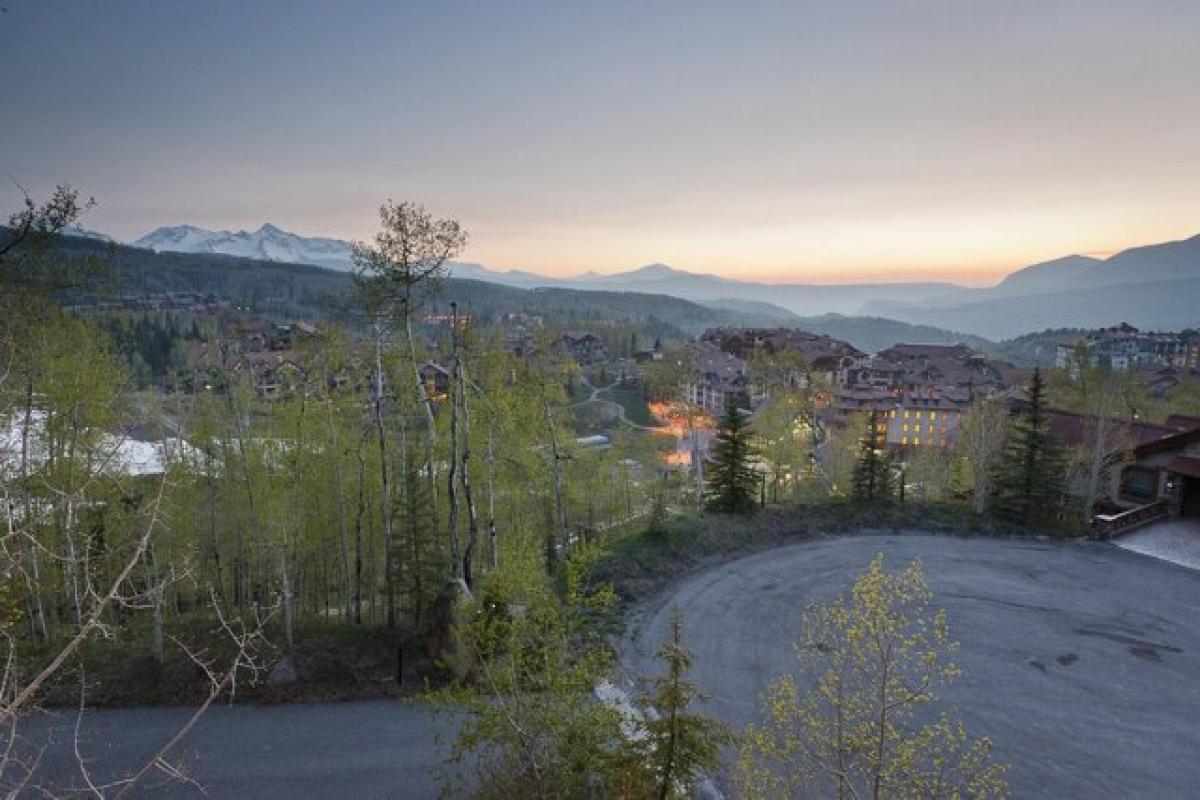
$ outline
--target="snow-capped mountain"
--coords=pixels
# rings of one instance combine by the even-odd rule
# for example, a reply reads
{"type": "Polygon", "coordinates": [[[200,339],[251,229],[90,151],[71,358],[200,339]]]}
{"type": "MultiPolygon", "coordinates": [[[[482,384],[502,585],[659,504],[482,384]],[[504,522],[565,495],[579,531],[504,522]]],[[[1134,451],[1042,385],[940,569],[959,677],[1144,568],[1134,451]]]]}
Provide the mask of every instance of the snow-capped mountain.
{"type": "Polygon", "coordinates": [[[351,267],[350,244],[340,240],[318,237],[305,237],[284,231],[267,222],[255,231],[213,231],[189,225],[161,227],[133,242],[134,246],[151,250],[193,253],[212,253],[281,262],[309,264],[347,271],[351,267]]]}

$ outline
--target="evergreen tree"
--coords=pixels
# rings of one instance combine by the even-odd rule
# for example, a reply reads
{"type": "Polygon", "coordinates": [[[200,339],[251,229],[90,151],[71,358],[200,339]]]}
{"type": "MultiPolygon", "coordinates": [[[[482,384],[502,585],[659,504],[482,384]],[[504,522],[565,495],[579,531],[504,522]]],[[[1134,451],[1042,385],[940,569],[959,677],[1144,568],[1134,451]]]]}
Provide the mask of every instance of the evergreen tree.
{"type": "Polygon", "coordinates": [[[860,440],[858,457],[852,473],[852,488],[854,500],[865,503],[888,502],[891,498],[892,459],[884,450],[884,434],[879,430],[882,424],[877,410],[869,414],[867,428],[860,440]]]}
{"type": "Polygon", "coordinates": [[[1028,392],[1029,404],[1014,423],[1007,445],[997,467],[994,482],[993,509],[1002,514],[1022,520],[1049,516],[1060,507],[1063,497],[1066,460],[1062,446],[1051,435],[1045,412],[1044,383],[1039,369],[1035,369],[1028,392]]]}
{"type": "Polygon", "coordinates": [[[755,507],[758,495],[759,476],[750,464],[754,451],[751,439],[751,433],[747,428],[743,414],[738,410],[736,402],[729,402],[721,422],[714,447],[713,459],[707,463],[708,484],[706,495],[706,507],[710,510],[727,513],[746,513],[755,507]]]}
{"type": "Polygon", "coordinates": [[[729,731],[719,722],[691,711],[693,703],[704,698],[694,683],[687,680],[686,675],[693,662],[693,655],[682,646],[682,616],[677,608],[672,608],[668,638],[655,656],[666,665],[665,675],[649,680],[649,691],[639,697],[636,702],[643,713],[642,736],[635,738],[634,745],[640,753],[642,762],[648,767],[653,796],[661,800],[690,796],[696,780],[703,772],[713,770],[720,766],[721,746],[731,741],[729,731]]]}

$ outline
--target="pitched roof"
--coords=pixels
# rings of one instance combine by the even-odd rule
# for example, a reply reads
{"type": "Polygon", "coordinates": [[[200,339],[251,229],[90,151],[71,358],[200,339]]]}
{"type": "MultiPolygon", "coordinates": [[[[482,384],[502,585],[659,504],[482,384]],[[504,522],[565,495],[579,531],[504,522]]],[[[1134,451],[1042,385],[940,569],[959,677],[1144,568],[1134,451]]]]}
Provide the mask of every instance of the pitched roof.
{"type": "MultiPolygon", "coordinates": [[[[1178,428],[1144,422],[1139,420],[1123,420],[1113,419],[1112,422],[1128,436],[1134,450],[1141,450],[1146,447],[1163,443],[1176,437],[1187,436],[1195,432],[1200,433],[1200,429],[1193,431],[1182,431],[1178,428]]],[[[1065,444],[1073,446],[1082,444],[1088,436],[1089,416],[1070,411],[1055,409],[1049,409],[1044,412],[1049,423],[1050,431],[1057,439],[1065,444]]],[[[1186,443],[1181,441],[1180,446],[1186,443]]]]}

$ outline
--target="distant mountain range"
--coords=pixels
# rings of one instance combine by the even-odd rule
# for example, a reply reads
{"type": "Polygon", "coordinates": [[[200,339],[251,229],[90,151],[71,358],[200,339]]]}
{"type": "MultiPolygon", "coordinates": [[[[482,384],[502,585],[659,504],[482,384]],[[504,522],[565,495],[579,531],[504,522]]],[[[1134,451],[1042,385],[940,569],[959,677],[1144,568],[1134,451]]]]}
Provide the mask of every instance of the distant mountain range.
{"type": "Polygon", "coordinates": [[[351,266],[351,247],[348,242],[327,238],[298,236],[266,223],[253,232],[212,231],[188,225],[161,227],[133,242],[132,246],[158,251],[219,254],[286,263],[301,263],[348,271],[351,266]]]}
{"type": "Polygon", "coordinates": [[[921,301],[873,300],[863,306],[861,313],[971,332],[993,339],[1003,339],[1042,329],[1070,327],[1105,327],[1124,321],[1143,328],[1169,330],[1200,327],[1200,234],[1185,240],[1131,248],[1102,260],[1078,255],[1037,264],[1015,272],[996,286],[985,289],[969,289],[921,301]]]}
{"type": "MultiPolygon", "coordinates": [[[[1104,326],[1126,321],[1142,327],[1168,329],[1200,326],[1200,235],[1186,240],[1132,248],[1105,259],[1073,255],[1019,269],[993,287],[976,289],[936,282],[849,284],[770,284],[742,281],[688,271],[658,263],[607,276],[592,272],[561,279],[520,270],[498,271],[476,263],[456,262],[450,266],[453,277],[491,282],[524,289],[544,287],[637,292],[668,295],[708,305],[743,310],[761,318],[768,309],[803,316],[832,314],[872,316],[969,333],[992,339],[1002,339],[1045,328],[1104,326]]],[[[309,264],[341,270],[351,269],[350,244],[336,239],[298,236],[266,223],[253,232],[211,231],[187,225],[160,228],[133,242],[134,246],[159,251],[222,254],[269,261],[309,264]]]]}

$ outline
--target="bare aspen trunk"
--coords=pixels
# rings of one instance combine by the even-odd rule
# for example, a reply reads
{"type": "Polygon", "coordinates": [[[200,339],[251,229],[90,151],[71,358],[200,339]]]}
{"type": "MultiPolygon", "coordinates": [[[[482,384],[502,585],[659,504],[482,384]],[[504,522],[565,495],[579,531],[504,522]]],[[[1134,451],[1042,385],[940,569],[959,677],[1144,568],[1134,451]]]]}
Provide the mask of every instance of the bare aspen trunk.
{"type": "Polygon", "coordinates": [[[449,531],[452,578],[464,579],[459,553],[458,528],[458,497],[456,484],[458,451],[458,398],[460,375],[458,364],[457,305],[452,302],[452,335],[451,394],[450,449],[447,483],[449,506],[449,531]]]}
{"type": "Polygon", "coordinates": [[[459,376],[458,383],[464,445],[461,458],[461,473],[460,482],[462,487],[468,515],[468,537],[462,559],[462,573],[468,588],[473,588],[473,560],[478,541],[479,530],[478,517],[471,486],[469,471],[470,447],[470,417],[466,390],[467,382],[465,366],[461,357],[456,359],[459,376]]]}
{"type": "Polygon", "coordinates": [[[543,396],[543,406],[551,440],[555,497],[555,516],[557,528],[557,542],[560,553],[565,554],[569,545],[566,520],[562,463],[564,457],[559,450],[553,416],[548,399],[543,396]]]}
{"type": "Polygon", "coordinates": [[[426,414],[429,455],[432,460],[436,442],[436,434],[432,401],[421,378],[419,365],[416,356],[415,344],[411,327],[411,316],[409,306],[406,301],[403,305],[403,318],[410,361],[413,371],[419,401],[426,414]]]}
{"type": "Polygon", "coordinates": [[[144,563],[144,574],[153,607],[152,634],[152,656],[159,664],[163,663],[165,655],[164,636],[163,604],[164,600],[163,594],[164,588],[161,583],[154,554],[153,545],[147,545],[144,563]]]}
{"type": "Polygon", "coordinates": [[[383,376],[382,353],[383,325],[381,319],[376,319],[376,376],[374,411],[380,462],[381,490],[381,528],[383,541],[386,615],[386,624],[389,629],[394,628],[396,620],[394,591],[391,516],[391,502],[385,431],[383,419],[383,376]]]}
{"type": "MultiPolygon", "coordinates": [[[[258,516],[248,463],[245,442],[245,433],[240,409],[233,407],[231,402],[235,419],[235,430],[239,452],[242,464],[242,473],[252,525],[252,529],[257,540],[261,543],[262,539],[261,523],[258,516]]],[[[264,579],[264,588],[266,583],[264,579]]]]}
{"type": "Polygon", "coordinates": [[[692,465],[696,480],[697,510],[702,512],[704,504],[704,465],[700,452],[698,439],[694,422],[694,414],[689,411],[687,418],[692,447],[692,465]]]}
{"type": "Polygon", "coordinates": [[[350,571],[350,564],[343,477],[341,462],[341,453],[338,446],[337,427],[334,420],[333,405],[330,401],[328,411],[332,457],[334,461],[334,477],[337,508],[342,579],[342,603],[346,620],[350,617],[352,608],[352,595],[350,571]]]}
{"type": "Polygon", "coordinates": [[[363,454],[363,442],[360,443],[356,451],[358,467],[357,483],[358,487],[355,526],[355,544],[353,587],[353,617],[355,624],[362,625],[362,587],[363,565],[363,522],[366,509],[365,496],[365,460],[363,454]]]}
{"type": "Polygon", "coordinates": [[[421,378],[411,326],[411,316],[409,303],[406,299],[403,304],[403,314],[408,352],[411,366],[416,385],[418,402],[425,411],[427,444],[428,450],[425,465],[425,471],[431,494],[431,506],[433,514],[433,526],[436,531],[439,524],[438,496],[434,465],[436,451],[437,435],[432,401],[421,378]]]}
{"type": "Polygon", "coordinates": [[[83,627],[83,613],[82,600],[78,572],[81,560],[77,551],[74,536],[72,530],[74,526],[74,504],[69,497],[64,503],[63,520],[61,532],[67,547],[67,555],[65,567],[71,592],[71,601],[77,627],[83,627]]]}
{"type": "Polygon", "coordinates": [[[215,479],[212,473],[211,459],[206,459],[206,478],[208,494],[209,538],[214,567],[214,575],[217,597],[224,603],[225,597],[218,530],[216,522],[216,490],[215,479]]]}
{"type": "MultiPolygon", "coordinates": [[[[38,638],[39,631],[43,641],[49,639],[40,589],[41,584],[38,563],[38,550],[31,536],[28,547],[28,570],[23,570],[26,577],[31,630],[34,640],[38,638]]],[[[22,428],[21,459],[20,473],[21,477],[24,525],[29,526],[33,524],[32,500],[29,483],[29,438],[32,421],[32,407],[33,387],[32,378],[26,381],[26,398],[22,428]]]]}
{"type": "MultiPolygon", "coordinates": [[[[280,560],[279,564],[283,602],[285,638],[289,654],[294,654],[294,626],[296,614],[296,595],[293,572],[294,566],[292,562],[294,544],[297,540],[301,522],[300,497],[302,472],[299,454],[304,434],[304,421],[307,405],[305,393],[301,398],[299,415],[296,422],[295,439],[292,462],[291,499],[291,519],[287,521],[284,537],[280,551],[280,560]]],[[[305,574],[301,570],[300,579],[305,574]]]]}
{"type": "Polygon", "coordinates": [[[499,569],[499,553],[497,529],[495,515],[494,466],[493,427],[489,422],[487,441],[487,484],[488,506],[488,533],[491,563],[492,570],[499,569]]]}
{"type": "MultiPolygon", "coordinates": [[[[244,609],[249,599],[248,574],[248,561],[244,527],[239,523],[235,528],[237,536],[237,555],[234,565],[234,603],[240,609],[244,609]]],[[[229,450],[227,441],[223,436],[221,440],[222,462],[228,469],[229,459],[229,450]]]]}
{"type": "Polygon", "coordinates": [[[295,615],[294,602],[294,595],[287,555],[285,548],[281,548],[280,553],[279,566],[283,599],[283,610],[285,641],[288,653],[293,655],[295,650],[294,641],[294,619],[295,615]]]}

